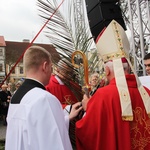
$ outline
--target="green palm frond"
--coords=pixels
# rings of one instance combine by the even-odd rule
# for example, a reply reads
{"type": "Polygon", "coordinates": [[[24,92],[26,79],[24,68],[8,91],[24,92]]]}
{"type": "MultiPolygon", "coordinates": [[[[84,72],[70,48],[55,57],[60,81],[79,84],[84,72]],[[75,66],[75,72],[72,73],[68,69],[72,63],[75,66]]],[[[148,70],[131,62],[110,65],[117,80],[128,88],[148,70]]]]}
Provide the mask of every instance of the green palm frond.
{"type": "MultiPolygon", "coordinates": [[[[62,50],[67,56],[71,56],[72,52],[72,50],[73,52],[75,47],[74,45],[74,41],[73,41],[71,33],[69,28],[65,20],[60,11],[59,9],[52,18],[47,25],[47,29],[45,33],[45,34],[49,39],[51,43],[55,46],[58,52],[62,53],[62,50]]],[[[38,6],[40,7],[39,12],[40,10],[40,15],[44,20],[45,21],[51,16],[54,11],[58,6],[58,3],[57,5],[56,0],[52,0],[55,2],[53,3],[50,1],[38,0],[38,6]]]]}
{"type": "MultiPolygon", "coordinates": [[[[66,63],[67,63],[75,73],[75,77],[71,71],[71,73],[66,75],[66,84],[73,92],[80,102],[81,99],[82,101],[82,96],[83,94],[81,88],[84,84],[84,75],[85,77],[84,70],[83,61],[80,56],[76,56],[76,63],[79,64],[79,68],[75,68],[72,64],[72,54],[77,50],[79,50],[83,52],[86,56],[87,57],[90,71],[94,71],[94,68],[96,68],[101,60],[99,60],[97,55],[95,43],[91,33],[87,16],[85,0],[65,0],[63,4],[55,14],[49,22],[46,27],[45,34],[50,41],[50,42],[56,49],[60,56],[60,57],[65,58],[69,61],[65,62],[66,63]],[[70,82],[72,82],[78,83],[76,84],[80,86],[73,85],[75,86],[70,86],[70,82]],[[95,52],[91,52],[91,50],[93,51],[95,52]]],[[[37,4],[39,9],[39,14],[42,18],[44,22],[46,22],[56,9],[60,3],[62,1],[60,0],[38,0],[37,4]]],[[[75,146],[75,138],[74,133],[75,133],[74,129],[75,123],[71,121],[69,134],[73,145],[75,146]]]]}
{"type": "MultiPolygon", "coordinates": [[[[90,31],[87,15],[85,1],[83,0],[66,0],[49,22],[46,27],[45,34],[56,49],[60,56],[64,58],[65,57],[70,63],[69,65],[71,66],[71,61],[72,55],[76,50],[80,50],[88,56],[87,54],[91,49],[95,49],[96,51],[96,47],[94,41],[94,40],[90,31]]],[[[38,0],[38,4],[37,2],[38,8],[40,13],[39,14],[42,18],[45,23],[47,20],[52,14],[56,9],[61,1],[62,0],[38,0]]],[[[78,75],[79,79],[78,83],[79,85],[83,86],[84,82],[83,81],[84,76],[83,71],[83,67],[82,67],[78,69],[74,68],[75,71],[78,75]]],[[[98,62],[96,61],[98,60],[92,57],[96,57],[95,54],[90,54],[94,56],[91,57],[91,55],[88,59],[90,66],[88,67],[92,68],[97,67],[98,62]],[[89,62],[93,62],[93,64],[91,63],[89,62]]]]}

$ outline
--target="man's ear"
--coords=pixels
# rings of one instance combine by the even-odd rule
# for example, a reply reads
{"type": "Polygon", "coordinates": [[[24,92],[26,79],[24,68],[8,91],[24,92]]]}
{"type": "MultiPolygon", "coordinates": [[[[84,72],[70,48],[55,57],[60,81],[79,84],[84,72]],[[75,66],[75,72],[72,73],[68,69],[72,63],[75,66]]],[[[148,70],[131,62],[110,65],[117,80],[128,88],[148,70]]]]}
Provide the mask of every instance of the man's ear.
{"type": "Polygon", "coordinates": [[[110,73],[110,70],[108,66],[105,67],[105,73],[107,77],[110,73]]]}
{"type": "Polygon", "coordinates": [[[44,63],[43,61],[42,68],[44,72],[48,70],[46,69],[50,69],[47,67],[49,67],[48,63],[45,61],[44,63]]]}

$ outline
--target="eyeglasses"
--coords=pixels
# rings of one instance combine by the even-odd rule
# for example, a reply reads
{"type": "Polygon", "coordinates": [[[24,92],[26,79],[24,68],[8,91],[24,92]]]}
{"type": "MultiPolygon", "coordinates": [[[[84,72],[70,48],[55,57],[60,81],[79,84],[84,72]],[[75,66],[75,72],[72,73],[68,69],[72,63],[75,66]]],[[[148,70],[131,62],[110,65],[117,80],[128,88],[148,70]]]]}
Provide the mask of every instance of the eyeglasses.
{"type": "Polygon", "coordinates": [[[145,67],[150,67],[150,64],[145,64],[144,63],[145,67]]]}

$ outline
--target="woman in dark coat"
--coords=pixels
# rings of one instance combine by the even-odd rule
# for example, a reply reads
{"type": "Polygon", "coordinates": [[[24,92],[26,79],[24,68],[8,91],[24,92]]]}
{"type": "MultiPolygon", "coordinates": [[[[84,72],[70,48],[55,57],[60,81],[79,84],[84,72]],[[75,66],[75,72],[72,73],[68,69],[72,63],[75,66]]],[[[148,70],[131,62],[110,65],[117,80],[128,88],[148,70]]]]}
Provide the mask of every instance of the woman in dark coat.
{"type": "Polygon", "coordinates": [[[11,94],[10,91],[7,90],[7,85],[2,85],[2,91],[0,91],[0,97],[2,108],[2,109],[1,113],[3,117],[2,117],[4,125],[7,125],[6,120],[8,110],[10,98],[11,98],[11,94]]]}

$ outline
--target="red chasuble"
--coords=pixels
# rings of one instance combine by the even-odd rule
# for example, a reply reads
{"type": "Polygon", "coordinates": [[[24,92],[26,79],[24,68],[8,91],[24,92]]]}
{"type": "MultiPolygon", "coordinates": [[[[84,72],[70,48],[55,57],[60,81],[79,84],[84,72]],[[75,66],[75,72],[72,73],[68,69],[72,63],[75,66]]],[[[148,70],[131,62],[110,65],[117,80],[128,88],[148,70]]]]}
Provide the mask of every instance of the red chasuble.
{"type": "MultiPolygon", "coordinates": [[[[149,119],[145,109],[140,95],[138,91],[134,75],[127,75],[127,83],[129,87],[129,91],[131,96],[132,106],[134,116],[134,120],[130,122],[122,120],[121,113],[121,109],[119,97],[115,81],[114,78],[109,85],[98,89],[97,91],[90,100],[87,107],[86,115],[80,120],[76,124],[76,132],[77,150],[150,150],[150,119],[149,119]]],[[[147,88],[148,93],[150,94],[150,92],[147,88]]]]}
{"type": "Polygon", "coordinates": [[[56,79],[55,75],[52,75],[50,79],[49,83],[46,87],[46,90],[50,92],[52,94],[56,96],[61,103],[64,109],[66,105],[73,104],[76,102],[78,102],[75,96],[71,90],[65,85],[61,83],[58,83],[60,82],[56,79]]]}

